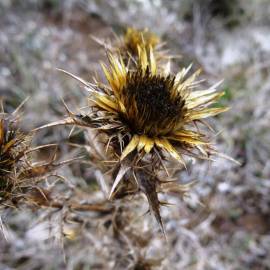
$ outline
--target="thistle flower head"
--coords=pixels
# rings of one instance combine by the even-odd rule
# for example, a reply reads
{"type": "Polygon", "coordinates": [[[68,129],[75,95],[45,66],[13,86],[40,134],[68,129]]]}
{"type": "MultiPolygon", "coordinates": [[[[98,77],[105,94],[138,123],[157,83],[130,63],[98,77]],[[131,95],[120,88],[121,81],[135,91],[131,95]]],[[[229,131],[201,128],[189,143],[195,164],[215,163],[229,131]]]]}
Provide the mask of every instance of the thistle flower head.
{"type": "MultiPolygon", "coordinates": [[[[20,130],[19,125],[19,118],[18,113],[22,103],[13,113],[9,114],[0,111],[0,208],[7,206],[13,206],[17,204],[20,199],[25,199],[29,202],[29,195],[32,191],[39,190],[38,183],[47,177],[60,166],[61,166],[71,161],[65,161],[57,163],[54,162],[55,156],[49,162],[32,162],[32,153],[42,148],[45,148],[56,145],[46,145],[35,147],[36,148],[31,147],[32,138],[34,133],[31,131],[27,133],[20,130]]],[[[36,204],[38,201],[31,201],[36,204]]]]}
{"type": "Polygon", "coordinates": [[[210,150],[208,141],[205,135],[197,129],[191,127],[192,124],[203,119],[220,113],[226,110],[226,108],[206,108],[224,94],[216,92],[215,86],[207,90],[201,91],[192,91],[198,83],[195,79],[199,72],[197,72],[189,77],[186,76],[190,68],[184,69],[175,75],[171,75],[169,65],[165,68],[159,69],[158,70],[155,57],[151,48],[148,50],[144,47],[138,47],[138,52],[139,58],[137,63],[137,67],[131,70],[126,67],[121,57],[113,55],[109,55],[109,67],[103,65],[103,69],[109,85],[107,86],[100,85],[95,89],[93,98],[90,99],[94,102],[96,108],[103,114],[98,125],[101,129],[110,123],[114,136],[117,132],[123,137],[131,138],[120,143],[125,145],[121,155],[121,161],[125,158],[132,152],[136,150],[137,153],[147,154],[155,150],[168,152],[173,157],[182,162],[183,162],[183,154],[192,154],[196,149],[204,155],[208,155],[210,150]]]}
{"type": "Polygon", "coordinates": [[[170,55],[167,49],[164,48],[165,43],[154,33],[150,31],[146,28],[142,30],[131,27],[128,27],[124,35],[118,36],[116,35],[114,41],[106,40],[102,40],[96,37],[92,37],[94,41],[101,45],[108,51],[112,54],[119,54],[123,62],[128,66],[133,66],[134,62],[138,61],[138,56],[140,48],[144,48],[148,53],[150,49],[154,52],[156,61],[163,64],[166,59],[176,58],[176,56],[170,55]]]}
{"type": "Polygon", "coordinates": [[[17,118],[9,117],[5,114],[3,112],[0,116],[0,201],[4,200],[12,194],[14,190],[18,187],[17,176],[18,175],[22,165],[22,159],[25,153],[30,147],[30,136],[25,135],[18,129],[17,124],[17,118]]]}
{"type": "Polygon", "coordinates": [[[108,54],[109,65],[101,64],[108,84],[101,83],[96,79],[94,84],[89,83],[78,77],[62,70],[65,73],[83,83],[91,93],[89,98],[90,104],[90,111],[89,115],[81,114],[74,114],[68,110],[69,116],[65,119],[50,124],[43,127],[59,125],[73,125],[94,128],[99,132],[107,134],[107,149],[111,148],[113,155],[120,157],[114,169],[112,176],[114,180],[109,197],[114,198],[120,198],[141,191],[146,195],[151,210],[163,230],[162,220],[160,214],[160,202],[158,198],[158,192],[177,192],[183,195],[188,191],[189,187],[174,183],[160,181],[160,168],[164,168],[169,176],[169,174],[163,161],[170,157],[185,165],[184,156],[187,155],[195,157],[208,159],[212,153],[216,153],[207,135],[199,127],[198,122],[207,126],[204,119],[218,114],[227,110],[227,108],[209,106],[214,104],[223,94],[216,91],[217,84],[206,90],[194,90],[201,82],[196,80],[199,70],[188,77],[191,66],[184,68],[176,74],[171,73],[169,61],[166,65],[161,65],[153,51],[152,46],[147,47],[143,45],[137,47],[138,56],[135,63],[132,67],[127,64],[123,55],[108,54]]]}
{"type": "Polygon", "coordinates": [[[124,46],[128,52],[132,55],[137,55],[137,51],[138,47],[142,47],[145,46],[146,48],[150,48],[150,47],[154,48],[158,45],[160,41],[159,37],[147,29],[141,30],[136,29],[131,27],[127,28],[126,32],[123,38],[124,44],[124,46]]]}

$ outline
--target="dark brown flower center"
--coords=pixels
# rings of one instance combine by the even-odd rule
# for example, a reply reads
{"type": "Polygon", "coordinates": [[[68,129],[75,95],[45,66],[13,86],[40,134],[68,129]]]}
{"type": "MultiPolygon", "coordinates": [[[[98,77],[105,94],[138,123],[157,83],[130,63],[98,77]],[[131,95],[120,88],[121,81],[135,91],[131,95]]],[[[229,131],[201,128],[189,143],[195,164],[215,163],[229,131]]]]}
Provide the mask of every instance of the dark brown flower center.
{"type": "Polygon", "coordinates": [[[130,72],[127,77],[127,82],[126,86],[123,90],[123,94],[125,97],[125,106],[128,112],[127,119],[133,121],[129,124],[141,132],[146,132],[151,134],[149,135],[155,135],[169,124],[178,120],[183,113],[183,108],[186,102],[179,95],[174,98],[172,96],[172,90],[174,86],[174,77],[162,77],[158,75],[152,75],[147,67],[146,73],[141,70],[134,72],[130,72]],[[135,109],[131,110],[136,106],[137,108],[137,115],[135,115],[135,109]]]}

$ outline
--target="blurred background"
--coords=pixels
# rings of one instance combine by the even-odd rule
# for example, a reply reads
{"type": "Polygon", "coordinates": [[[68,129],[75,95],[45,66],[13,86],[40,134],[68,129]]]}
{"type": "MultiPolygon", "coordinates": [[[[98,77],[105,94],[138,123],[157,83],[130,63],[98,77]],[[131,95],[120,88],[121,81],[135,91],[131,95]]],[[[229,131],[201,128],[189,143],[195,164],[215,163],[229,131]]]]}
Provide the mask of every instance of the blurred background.
{"type": "MultiPolygon", "coordinates": [[[[12,112],[25,98],[30,97],[24,107],[23,129],[28,130],[55,120],[61,119],[65,113],[62,97],[72,110],[86,105],[85,95],[76,82],[58,72],[54,68],[63,68],[88,80],[100,69],[99,62],[105,58],[102,48],[91,39],[91,35],[103,39],[113,39],[115,34],[122,35],[127,27],[147,28],[161,37],[172,54],[180,54],[181,58],[175,60],[178,67],[188,66],[192,61],[195,68],[203,68],[202,76],[210,86],[224,78],[221,88],[226,94],[219,103],[232,107],[230,111],[215,118],[211,123],[217,132],[216,145],[219,151],[239,161],[241,166],[226,159],[218,159],[214,163],[198,162],[179,175],[182,182],[197,180],[198,184],[192,188],[190,199],[185,202],[171,199],[177,205],[161,210],[169,240],[165,245],[153,221],[149,219],[154,232],[151,236],[151,244],[143,250],[144,256],[157,259],[163,256],[162,263],[152,268],[132,268],[137,269],[211,269],[259,270],[270,269],[270,72],[270,0],[180,0],[176,1],[154,0],[102,0],[98,1],[84,0],[0,0],[0,97],[4,102],[6,112],[12,112]],[[199,201],[207,206],[200,206],[199,201]]],[[[19,211],[6,211],[1,217],[8,240],[0,234],[0,269],[123,269],[115,265],[109,250],[105,254],[100,246],[108,246],[109,240],[104,237],[98,243],[90,234],[82,240],[62,242],[52,240],[56,233],[47,233],[57,221],[53,219],[44,225],[42,213],[33,210],[19,211]]],[[[69,129],[42,130],[36,139],[36,144],[68,141],[69,129]]],[[[84,180],[69,167],[61,173],[75,183],[80,183],[84,180]]],[[[65,157],[70,155],[68,148],[63,146],[60,150],[65,157]]]]}

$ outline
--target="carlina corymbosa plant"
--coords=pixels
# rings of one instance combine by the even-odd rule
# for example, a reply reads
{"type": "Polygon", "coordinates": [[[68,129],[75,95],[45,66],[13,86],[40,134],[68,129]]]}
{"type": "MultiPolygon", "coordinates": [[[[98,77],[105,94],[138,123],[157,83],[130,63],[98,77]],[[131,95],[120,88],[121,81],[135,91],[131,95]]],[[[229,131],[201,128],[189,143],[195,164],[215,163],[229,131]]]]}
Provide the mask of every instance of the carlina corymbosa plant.
{"type": "Polygon", "coordinates": [[[138,61],[138,47],[142,48],[144,47],[148,51],[152,49],[155,56],[156,61],[161,62],[165,62],[162,60],[167,60],[171,58],[176,58],[176,56],[170,55],[168,51],[165,47],[165,42],[161,41],[161,40],[157,35],[146,28],[140,30],[132,27],[128,27],[123,35],[119,36],[115,35],[115,41],[106,41],[99,39],[96,37],[92,37],[97,43],[101,45],[105,48],[107,52],[114,54],[119,54],[126,66],[133,66],[134,63],[138,61]]]}
{"type": "Polygon", "coordinates": [[[47,205],[51,204],[46,199],[39,184],[51,174],[59,167],[71,161],[55,162],[53,157],[51,160],[38,162],[33,159],[33,153],[42,148],[55,147],[55,145],[45,145],[34,147],[31,146],[32,140],[35,133],[34,131],[24,132],[20,129],[20,114],[19,112],[23,104],[21,104],[13,113],[9,114],[4,112],[3,109],[0,113],[0,209],[3,209],[7,207],[16,207],[22,204],[20,203],[36,204],[41,201],[42,201],[47,205]]]}
{"type": "MultiPolygon", "coordinates": [[[[184,156],[191,156],[197,158],[208,159],[211,155],[216,153],[207,134],[200,129],[199,125],[208,126],[204,119],[218,114],[229,109],[211,106],[224,94],[215,90],[219,83],[206,90],[194,90],[201,84],[196,79],[200,71],[188,76],[191,66],[184,68],[176,74],[171,73],[169,61],[166,65],[158,66],[152,47],[138,46],[138,59],[134,68],[128,68],[125,64],[121,55],[113,54],[108,54],[109,65],[102,64],[102,68],[107,80],[107,85],[95,79],[94,83],[89,83],[80,78],[65,71],[64,72],[80,81],[90,93],[89,100],[89,113],[76,114],[69,112],[69,117],[63,120],[52,123],[46,127],[62,124],[80,126],[96,129],[100,134],[106,134],[106,150],[114,153],[117,161],[113,175],[114,180],[111,191],[109,196],[111,200],[142,191],[146,195],[152,212],[163,229],[160,213],[160,203],[157,193],[169,189],[170,184],[161,173],[164,169],[168,174],[167,178],[170,179],[170,174],[165,164],[175,159],[182,166],[186,166],[184,156]]],[[[182,189],[175,182],[172,189],[182,189]]]]}

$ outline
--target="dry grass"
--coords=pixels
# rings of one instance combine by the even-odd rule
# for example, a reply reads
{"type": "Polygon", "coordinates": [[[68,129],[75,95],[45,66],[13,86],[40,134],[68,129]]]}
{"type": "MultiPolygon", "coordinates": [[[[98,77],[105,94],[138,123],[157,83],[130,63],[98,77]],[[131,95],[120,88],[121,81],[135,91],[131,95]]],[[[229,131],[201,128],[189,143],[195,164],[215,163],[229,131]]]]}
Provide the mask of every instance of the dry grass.
{"type": "MultiPolygon", "coordinates": [[[[11,4],[10,0],[2,3],[0,22],[0,95],[9,114],[29,95],[30,99],[24,106],[24,117],[21,121],[21,130],[25,132],[60,118],[66,113],[61,98],[74,111],[86,105],[84,93],[77,84],[57,72],[54,67],[64,68],[88,80],[95,71],[99,72],[98,60],[105,58],[100,46],[91,40],[90,35],[113,39],[110,24],[117,32],[127,25],[146,27],[166,37],[168,47],[175,53],[181,53],[183,57],[177,60],[178,64],[183,65],[192,60],[195,66],[203,67],[205,78],[210,82],[225,78],[223,85],[226,95],[219,105],[230,105],[232,110],[210,123],[222,133],[217,135],[216,144],[220,151],[240,161],[241,167],[221,157],[215,163],[198,162],[179,173],[179,183],[185,184],[196,180],[189,197],[181,198],[173,193],[168,195],[161,194],[160,200],[169,201],[174,206],[162,207],[161,211],[167,236],[167,243],[151,215],[147,214],[148,208],[146,198],[139,194],[135,199],[118,200],[113,203],[107,201],[109,189],[107,178],[100,172],[107,171],[109,165],[96,161],[100,149],[73,147],[70,142],[84,144],[93,141],[94,136],[91,132],[85,137],[79,129],[68,139],[70,128],[43,129],[36,134],[33,145],[62,142],[57,154],[62,160],[84,155],[84,162],[73,163],[63,167],[56,172],[67,180],[52,177],[41,184],[43,200],[38,201],[41,206],[26,208],[21,211],[8,209],[1,213],[1,225],[6,238],[0,237],[0,269],[107,269],[150,269],[150,265],[157,269],[269,269],[270,261],[269,207],[270,175],[269,97],[270,93],[269,60],[269,13],[266,0],[248,2],[238,1],[244,12],[239,12],[239,6],[231,15],[218,12],[222,7],[211,6],[211,1],[205,1],[203,5],[198,1],[171,2],[156,1],[154,6],[149,6],[148,2],[133,1],[128,7],[119,1],[67,1],[63,4],[56,1],[41,1],[44,6],[34,1],[26,1],[22,4],[11,4]]],[[[47,161],[54,151],[41,151],[37,158],[47,161]]],[[[35,199],[41,195],[38,191],[31,194],[35,199]]]]}

